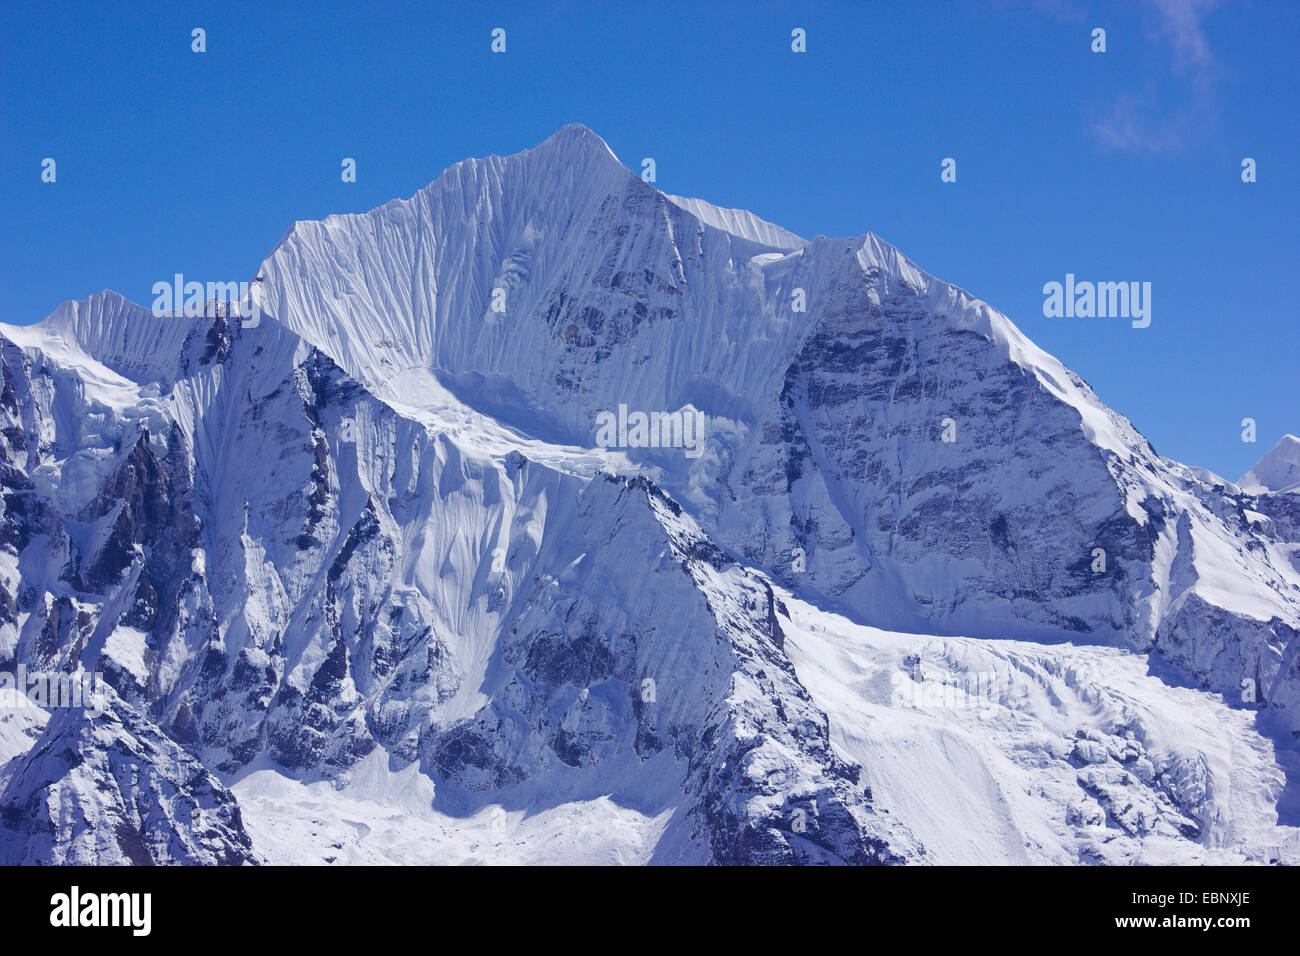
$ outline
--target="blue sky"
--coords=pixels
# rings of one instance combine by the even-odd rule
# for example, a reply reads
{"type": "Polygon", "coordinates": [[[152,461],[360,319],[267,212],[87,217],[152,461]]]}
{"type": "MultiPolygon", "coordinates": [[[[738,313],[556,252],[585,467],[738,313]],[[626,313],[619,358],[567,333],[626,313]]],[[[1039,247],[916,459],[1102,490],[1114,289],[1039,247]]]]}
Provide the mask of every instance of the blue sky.
{"type": "Polygon", "coordinates": [[[1093,385],[1103,399],[1133,420],[1161,453],[1237,478],[1284,432],[1300,433],[1300,326],[1295,285],[1300,260],[1299,4],[1285,0],[1170,0],[1108,4],[1061,0],[883,3],[491,3],[113,4],[9,3],[0,11],[0,188],[2,322],[35,322],[64,300],[111,288],[148,305],[153,283],[173,275],[248,279],[292,221],[369,208],[413,193],[461,158],[527,149],[570,121],[591,126],[633,168],[654,156],[659,188],[753,211],[806,237],[877,232],[931,272],[986,299],[1093,385]],[[1042,285],[1069,272],[1084,280],[1152,282],[1152,324],[1136,330],[1124,319],[1044,318],[1042,285]],[[1259,443],[1243,444],[1240,421],[1257,420],[1259,443]],[[506,29],[507,53],[489,51],[492,28],[506,29]],[[357,159],[357,183],[341,182],[340,161],[357,159]],[[939,181],[944,157],[957,159],[957,182],[939,181]],[[1256,159],[1258,182],[1241,182],[1242,158],[1256,159]],[[57,160],[57,182],[40,182],[44,157],[57,160]],[[807,53],[790,50],[794,27],[807,30],[807,53]],[[207,53],[190,51],[195,26],[207,31],[207,53]],[[1096,27],[1106,29],[1107,52],[1090,51],[1096,27]]]}

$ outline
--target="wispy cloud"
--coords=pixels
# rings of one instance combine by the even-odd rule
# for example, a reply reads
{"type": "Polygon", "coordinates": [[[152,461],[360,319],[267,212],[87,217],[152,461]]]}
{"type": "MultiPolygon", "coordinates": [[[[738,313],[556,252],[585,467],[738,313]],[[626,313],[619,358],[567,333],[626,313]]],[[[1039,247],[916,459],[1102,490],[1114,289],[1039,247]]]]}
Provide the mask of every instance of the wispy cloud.
{"type": "Polygon", "coordinates": [[[1221,0],[1150,0],[1159,15],[1156,30],[1170,45],[1174,54],[1174,65],[1181,71],[1191,71],[1199,77],[1206,77],[1217,69],[1202,23],[1204,16],[1221,4],[1221,0]]]}
{"type": "Polygon", "coordinates": [[[1093,125],[1092,132],[1104,147],[1117,150],[1132,149],[1155,152],[1176,149],[1183,143],[1189,121],[1189,114],[1182,112],[1176,115],[1160,114],[1154,93],[1148,91],[1141,93],[1129,93],[1121,94],[1108,113],[1093,125]]]}
{"type": "Polygon", "coordinates": [[[1151,24],[1148,33],[1160,61],[1176,78],[1175,82],[1162,85],[1153,79],[1143,90],[1121,94],[1104,116],[1093,124],[1092,131],[1105,148],[1163,152],[1182,147],[1193,130],[1213,125],[1216,116],[1214,91],[1219,69],[1204,28],[1204,18],[1222,4],[1222,0],[1145,0],[1146,11],[1151,24]]]}

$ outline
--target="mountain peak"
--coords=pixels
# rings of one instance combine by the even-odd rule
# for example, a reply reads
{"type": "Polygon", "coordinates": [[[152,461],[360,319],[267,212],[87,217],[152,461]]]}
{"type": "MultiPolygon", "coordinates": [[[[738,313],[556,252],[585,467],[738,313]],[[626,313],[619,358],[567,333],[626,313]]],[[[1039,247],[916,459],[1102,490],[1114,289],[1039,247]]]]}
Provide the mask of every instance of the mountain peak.
{"type": "Polygon", "coordinates": [[[1287,433],[1237,482],[1247,492],[1300,492],[1300,437],[1287,433]]]}
{"type": "Polygon", "coordinates": [[[504,167],[526,170],[527,178],[581,191],[581,186],[594,187],[596,183],[604,182],[609,189],[637,175],[624,165],[603,138],[584,125],[575,123],[564,126],[536,146],[501,159],[504,167]]]}
{"type": "Polygon", "coordinates": [[[564,126],[545,140],[531,151],[553,149],[567,151],[596,149],[605,151],[617,161],[617,156],[602,137],[583,124],[571,123],[564,126]]]}

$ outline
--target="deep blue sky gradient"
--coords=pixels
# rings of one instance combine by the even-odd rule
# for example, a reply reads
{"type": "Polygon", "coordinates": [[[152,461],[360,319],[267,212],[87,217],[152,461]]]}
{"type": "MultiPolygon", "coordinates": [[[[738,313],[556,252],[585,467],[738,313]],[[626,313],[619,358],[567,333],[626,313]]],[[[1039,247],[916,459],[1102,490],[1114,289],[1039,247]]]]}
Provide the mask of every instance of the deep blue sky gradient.
{"type": "Polygon", "coordinates": [[[929,271],[986,299],[1086,379],[1166,454],[1236,479],[1284,432],[1300,432],[1300,311],[1297,307],[1300,5],[1293,2],[1178,0],[1108,4],[1066,0],[884,3],[696,3],[314,3],[4,4],[0,9],[0,212],[5,323],[36,322],[63,301],[110,287],[148,305],[153,283],[179,273],[202,280],[248,279],[294,220],[367,209],[414,192],[460,158],[524,150],[570,121],[588,124],[632,169],[654,156],[661,189],[755,212],[804,236],[879,233],[929,271]],[[1069,272],[1083,279],[1152,281],[1153,325],[1136,331],[1123,319],[1044,319],[1042,285],[1069,272]],[[341,183],[338,164],[347,155],[358,161],[358,183],[341,183]],[[1239,163],[1247,155],[1258,160],[1258,183],[1242,184],[1239,163]],[[942,158],[957,158],[958,183],[940,183],[942,158]],[[1259,444],[1242,444],[1240,421],[1258,420],[1259,444]],[[791,53],[790,30],[807,29],[808,53],[791,53]],[[207,29],[207,53],[190,52],[190,29],[207,29]],[[507,53],[490,53],[490,30],[507,29],[507,53]],[[40,182],[41,159],[57,159],[58,183],[40,182]],[[1107,28],[1107,53],[1090,52],[1090,31],[1107,28]]]}

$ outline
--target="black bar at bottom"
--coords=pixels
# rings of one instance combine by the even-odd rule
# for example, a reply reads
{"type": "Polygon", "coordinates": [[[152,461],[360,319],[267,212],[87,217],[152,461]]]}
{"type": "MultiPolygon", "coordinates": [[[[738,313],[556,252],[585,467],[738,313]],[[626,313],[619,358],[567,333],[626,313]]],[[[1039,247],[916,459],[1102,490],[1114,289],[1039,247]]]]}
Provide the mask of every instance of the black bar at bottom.
{"type": "Polygon", "coordinates": [[[485,944],[513,941],[559,943],[566,937],[588,949],[624,945],[630,936],[668,932],[675,939],[699,923],[701,939],[723,931],[730,940],[755,934],[761,940],[812,926],[867,941],[891,931],[918,942],[1011,939],[1028,932],[1041,941],[1135,937],[1149,940],[1198,934],[1226,945],[1257,929],[1286,932],[1294,917],[1294,875],[1285,868],[915,868],[862,870],[652,869],[616,873],[579,868],[540,872],[535,868],[246,868],[65,868],[0,868],[5,934],[10,943],[31,937],[137,942],[276,945],[342,945],[355,941],[399,946],[407,934],[437,947],[466,932],[485,944]],[[608,930],[614,937],[587,936],[608,930]]]}

